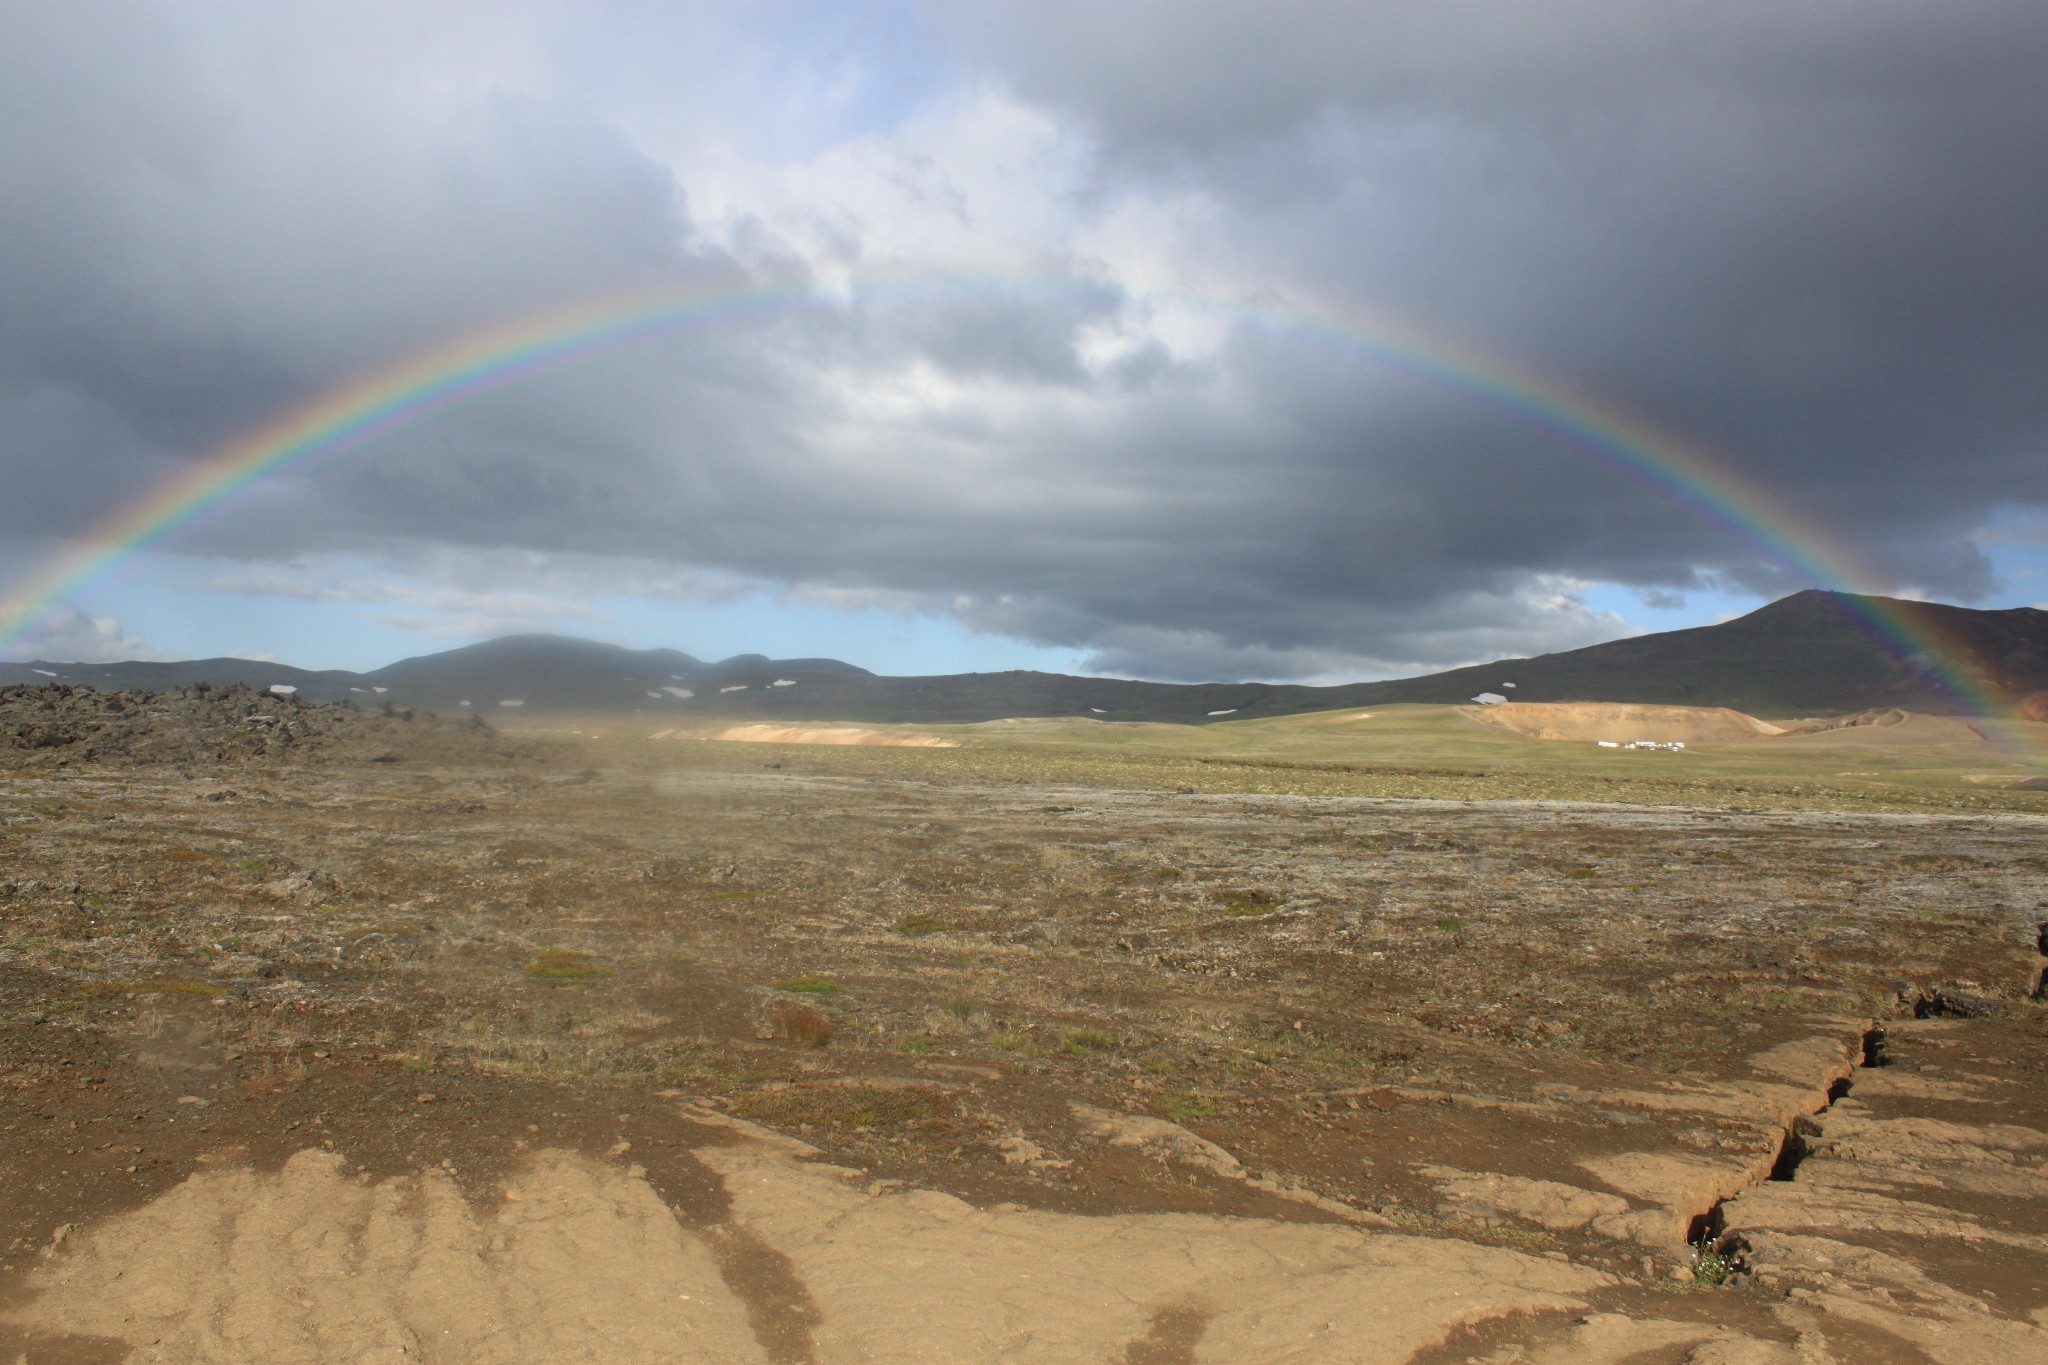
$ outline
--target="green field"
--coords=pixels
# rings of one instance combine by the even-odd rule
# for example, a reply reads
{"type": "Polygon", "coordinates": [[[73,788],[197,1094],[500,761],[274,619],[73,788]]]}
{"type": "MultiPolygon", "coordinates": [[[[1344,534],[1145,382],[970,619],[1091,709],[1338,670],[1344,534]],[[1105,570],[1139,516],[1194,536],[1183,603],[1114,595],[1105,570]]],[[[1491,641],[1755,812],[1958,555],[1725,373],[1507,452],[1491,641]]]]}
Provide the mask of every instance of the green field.
{"type": "Polygon", "coordinates": [[[957,726],[862,727],[949,739],[961,747],[946,749],[697,742],[697,731],[648,742],[647,723],[612,717],[590,723],[579,741],[635,749],[718,766],[774,763],[809,772],[981,775],[987,778],[1219,792],[1492,800],[1561,800],[1743,807],[2048,812],[2048,792],[2016,785],[2048,773],[2037,757],[2048,750],[2048,726],[2010,723],[1981,737],[1957,721],[1690,746],[1682,753],[1607,749],[1590,742],[1533,739],[1471,720],[1459,707],[1398,705],[1338,712],[1193,726],[1066,719],[1026,719],[957,726]]]}

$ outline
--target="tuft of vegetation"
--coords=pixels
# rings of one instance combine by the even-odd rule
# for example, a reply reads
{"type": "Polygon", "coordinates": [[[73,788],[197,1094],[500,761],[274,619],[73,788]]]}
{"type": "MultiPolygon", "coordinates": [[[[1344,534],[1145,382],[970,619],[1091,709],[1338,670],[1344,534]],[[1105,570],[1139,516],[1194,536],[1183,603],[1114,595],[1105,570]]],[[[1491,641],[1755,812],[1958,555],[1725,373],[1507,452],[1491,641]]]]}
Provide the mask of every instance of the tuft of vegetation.
{"type": "Polygon", "coordinates": [[[805,975],[787,979],[776,984],[776,989],[787,992],[825,996],[841,994],[845,990],[840,984],[828,978],[820,976],[805,975]]]}
{"type": "Polygon", "coordinates": [[[1706,1287],[1717,1287],[1726,1283],[1739,1269],[1737,1258],[1730,1252],[1722,1249],[1718,1243],[1709,1241],[1695,1245],[1693,1259],[1694,1284],[1706,1287]]]}
{"type": "Polygon", "coordinates": [[[740,1116],[779,1127],[838,1127],[858,1129],[895,1129],[952,1117],[957,1109],[949,1097],[940,1092],[913,1087],[889,1088],[870,1086],[823,1085],[790,1087],[752,1096],[733,1107],[740,1116]]]}
{"type": "Polygon", "coordinates": [[[563,949],[547,949],[539,953],[528,966],[526,974],[529,979],[543,981],[567,981],[603,978],[611,976],[611,971],[587,954],[563,949]]]}
{"type": "Polygon", "coordinates": [[[941,1007],[954,1018],[963,1022],[972,1018],[979,1008],[973,1000],[963,997],[951,997],[941,1001],[941,1007]]]}
{"type": "Polygon", "coordinates": [[[800,1046],[822,1047],[829,1041],[834,1031],[829,1020],[816,1010],[808,1006],[793,1004],[783,1004],[776,1007],[771,1016],[772,1026],[777,1036],[800,1046]]]}
{"type": "Polygon", "coordinates": [[[1270,891],[1260,888],[1237,888],[1216,892],[1215,899],[1225,914],[1236,916],[1251,916],[1271,913],[1281,905],[1282,898],[1270,891]]]}
{"type": "Polygon", "coordinates": [[[957,926],[937,915],[921,913],[904,917],[893,924],[894,931],[907,936],[918,937],[949,931],[957,926]]]}
{"type": "Polygon", "coordinates": [[[1077,1028],[1064,1031],[1061,1039],[1067,1051],[1076,1055],[1086,1055],[1110,1052],[1116,1048],[1117,1042],[1113,1035],[1098,1029],[1088,1028],[1077,1028]]]}
{"type": "Polygon", "coordinates": [[[1449,933],[1459,933],[1468,927],[1468,921],[1460,917],[1452,916],[1440,917],[1436,922],[1436,928],[1449,933]]]}
{"type": "Polygon", "coordinates": [[[1201,1096],[1187,1095],[1165,1099],[1160,1103],[1160,1111],[1166,1118],[1182,1123],[1210,1118],[1217,1112],[1217,1104],[1212,1100],[1201,1096]]]}

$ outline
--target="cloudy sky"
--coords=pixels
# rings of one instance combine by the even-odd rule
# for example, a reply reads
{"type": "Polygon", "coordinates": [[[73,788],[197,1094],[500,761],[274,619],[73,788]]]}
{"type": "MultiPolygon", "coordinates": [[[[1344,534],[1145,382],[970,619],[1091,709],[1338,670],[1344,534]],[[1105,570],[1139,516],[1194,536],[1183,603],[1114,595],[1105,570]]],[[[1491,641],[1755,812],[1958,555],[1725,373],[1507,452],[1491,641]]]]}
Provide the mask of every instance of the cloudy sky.
{"type": "Polygon", "coordinates": [[[550,370],[324,459],[289,466],[88,582],[4,654],[68,659],[241,655],[354,668],[511,631],[550,630],[700,653],[833,654],[891,673],[1030,666],[1168,678],[1338,679],[1407,673],[1715,620],[1812,581],[1781,547],[1369,343],[1419,335],[1631,412],[1817,527],[1880,588],[1982,606],[2048,600],[2048,9],[2035,0],[1598,0],[1090,3],[162,3],[0,2],[0,596],[112,517],[265,425],[385,367],[595,299],[738,295],[756,300],[550,370]]]}

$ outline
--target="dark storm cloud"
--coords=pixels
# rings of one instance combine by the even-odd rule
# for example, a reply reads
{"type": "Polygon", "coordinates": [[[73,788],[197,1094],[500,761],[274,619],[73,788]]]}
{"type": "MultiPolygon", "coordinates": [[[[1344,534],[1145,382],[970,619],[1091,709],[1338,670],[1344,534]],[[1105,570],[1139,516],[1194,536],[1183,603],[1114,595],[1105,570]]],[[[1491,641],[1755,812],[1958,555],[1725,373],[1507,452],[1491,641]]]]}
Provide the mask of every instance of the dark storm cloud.
{"type": "MultiPolygon", "coordinates": [[[[19,487],[2,512],[17,529],[48,526],[164,470],[150,463],[204,450],[355,373],[487,320],[679,264],[682,204],[674,182],[609,127],[570,104],[506,89],[462,99],[435,87],[448,70],[397,45],[420,36],[406,26],[337,24],[334,10],[15,5],[6,10],[7,41],[0,44],[0,280],[0,397],[11,414],[79,410],[73,429],[94,428],[105,460],[63,461],[63,478],[19,487]]],[[[64,442],[44,439],[9,449],[9,462],[34,462],[64,442]]]]}
{"type": "MultiPolygon", "coordinates": [[[[1432,4],[1028,6],[941,10],[932,21],[979,98],[1021,105],[1066,157],[1005,203],[977,185],[967,133],[913,142],[948,106],[847,141],[874,184],[807,162],[798,212],[711,225],[692,212],[688,170],[645,136],[661,119],[608,106],[597,42],[555,71],[547,9],[6,6],[0,70],[0,535],[75,530],[195,457],[349,376],[503,317],[649,281],[798,279],[853,263],[916,274],[924,226],[892,223],[876,185],[909,178],[957,236],[998,241],[1036,201],[1051,205],[1032,264],[973,287],[858,290],[844,303],[731,318],[520,387],[274,485],[188,543],[258,563],[309,552],[538,552],[576,558],[575,592],[602,555],[824,594],[874,595],[1085,655],[1106,670],[1164,676],[1307,676],[1410,669],[1588,643],[1617,629],[1571,596],[1587,580],[1632,584],[1661,602],[1720,582],[1773,592],[1801,585],[1755,545],[1522,421],[1348,355],[1244,326],[1181,353],[1144,334],[1108,360],[1089,351],[1151,307],[1116,225],[1183,215],[1198,226],[1161,239],[1157,276],[1222,277],[1315,305],[1385,307],[1624,404],[1697,441],[1835,530],[1896,582],[1968,599],[1991,583],[1971,534],[2001,505],[2048,503],[2048,174],[2047,15],[2036,5],[1432,4]]],[[[686,24],[636,71],[743,67],[686,24]]]]}
{"type": "MultiPolygon", "coordinates": [[[[1057,4],[986,10],[968,40],[1024,94],[1088,120],[1103,141],[1105,173],[1197,185],[1233,204],[1237,252],[1353,298],[1386,303],[1632,406],[1695,438],[1856,543],[1896,580],[1968,597],[1989,587],[1986,561],[1960,538],[2000,504],[2048,498],[2048,387],[2038,383],[2048,352],[2048,171],[2036,152],[2048,137],[2048,11],[2033,5],[1431,3],[1227,6],[1057,4]]],[[[1542,517],[1469,517],[1469,555],[1508,544],[1525,563],[1654,583],[1684,578],[1702,559],[1766,588],[1785,583],[1723,542],[1664,526],[1659,546],[1583,525],[1639,511],[1579,483],[1545,498],[1546,462],[1499,451],[1449,467],[1518,485],[1502,503],[1542,517]]],[[[1447,469],[1425,431],[1411,436],[1413,477],[1447,469]]]]}

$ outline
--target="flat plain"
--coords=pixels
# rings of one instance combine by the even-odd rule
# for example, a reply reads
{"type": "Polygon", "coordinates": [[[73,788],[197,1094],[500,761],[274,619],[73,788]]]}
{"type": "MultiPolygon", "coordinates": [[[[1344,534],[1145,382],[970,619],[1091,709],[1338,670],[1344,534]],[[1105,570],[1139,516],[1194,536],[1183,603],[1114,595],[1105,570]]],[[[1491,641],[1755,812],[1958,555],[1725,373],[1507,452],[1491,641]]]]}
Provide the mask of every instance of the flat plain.
{"type": "Polygon", "coordinates": [[[870,730],[867,743],[738,742],[628,716],[526,719],[510,732],[228,692],[66,701],[39,722],[28,688],[8,694],[18,742],[0,766],[0,1357],[41,1361],[1681,1361],[2048,1360],[2047,792],[2022,785],[2039,726],[1986,731],[1932,717],[1669,752],[1537,740],[1444,706],[1193,727],[1048,720],[870,730]]]}

